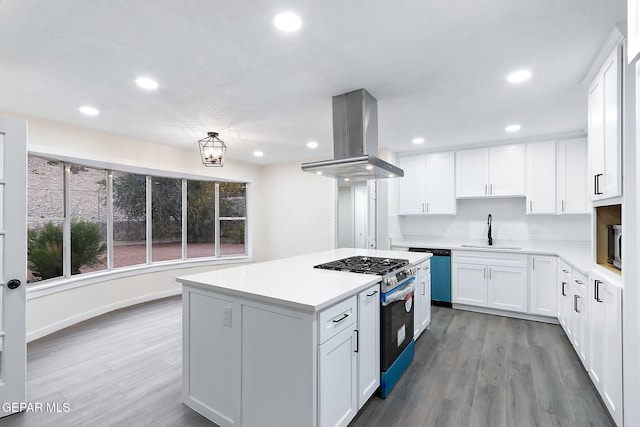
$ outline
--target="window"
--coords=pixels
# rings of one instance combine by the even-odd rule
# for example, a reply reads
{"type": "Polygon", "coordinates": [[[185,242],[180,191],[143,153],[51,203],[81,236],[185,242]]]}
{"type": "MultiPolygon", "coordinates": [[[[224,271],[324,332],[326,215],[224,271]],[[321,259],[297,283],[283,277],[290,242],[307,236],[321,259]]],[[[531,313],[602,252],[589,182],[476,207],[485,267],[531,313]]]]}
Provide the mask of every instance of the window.
{"type": "Polygon", "coordinates": [[[29,283],[63,276],[63,239],[64,217],[64,166],[61,162],[32,157],[28,158],[28,183],[27,187],[28,215],[28,263],[27,282],[29,283]]]}
{"type": "Polygon", "coordinates": [[[246,184],[242,183],[219,183],[219,190],[220,220],[220,255],[228,255],[245,254],[246,236],[245,230],[246,216],[246,184]]]}
{"type": "Polygon", "coordinates": [[[152,219],[152,261],[161,261],[182,259],[182,180],[178,179],[156,177],[152,177],[151,195],[152,199],[151,205],[152,219]]]}
{"type": "Polygon", "coordinates": [[[215,255],[215,192],[216,183],[211,181],[187,181],[187,258],[209,257],[215,255]]]}
{"type": "Polygon", "coordinates": [[[67,216],[71,218],[70,227],[70,238],[71,254],[70,263],[71,275],[98,271],[107,270],[107,174],[105,170],[91,168],[75,165],[69,165],[69,210],[67,216]]]}
{"type": "Polygon", "coordinates": [[[246,255],[246,184],[190,180],[111,171],[30,156],[28,180],[28,282],[69,277],[90,273],[151,264],[156,262],[241,255],[246,255]]]}
{"type": "Polygon", "coordinates": [[[117,268],[143,264],[147,263],[146,248],[146,179],[145,175],[140,175],[114,171],[112,175],[113,189],[113,268],[117,268]]]}

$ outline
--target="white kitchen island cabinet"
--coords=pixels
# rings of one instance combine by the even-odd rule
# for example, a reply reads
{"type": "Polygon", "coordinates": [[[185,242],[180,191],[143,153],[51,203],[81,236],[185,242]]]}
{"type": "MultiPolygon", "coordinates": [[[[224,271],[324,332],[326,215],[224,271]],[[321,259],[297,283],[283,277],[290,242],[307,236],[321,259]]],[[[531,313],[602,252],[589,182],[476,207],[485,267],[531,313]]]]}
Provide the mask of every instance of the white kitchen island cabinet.
{"type": "Polygon", "coordinates": [[[320,253],[185,276],[178,279],[183,285],[183,403],[221,426],[302,427],[346,426],[355,416],[359,408],[377,388],[376,377],[379,373],[379,276],[317,269],[313,265],[357,255],[407,259],[412,265],[426,260],[431,254],[354,249],[340,249],[320,253]]]}

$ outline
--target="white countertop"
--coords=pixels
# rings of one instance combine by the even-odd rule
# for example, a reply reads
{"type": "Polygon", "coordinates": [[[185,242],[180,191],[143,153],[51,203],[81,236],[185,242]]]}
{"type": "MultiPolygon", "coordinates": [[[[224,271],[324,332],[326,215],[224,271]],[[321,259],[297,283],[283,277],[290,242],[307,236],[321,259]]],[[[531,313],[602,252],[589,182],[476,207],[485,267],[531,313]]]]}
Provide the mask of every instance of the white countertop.
{"type": "Polygon", "coordinates": [[[316,265],[356,255],[406,259],[412,264],[417,264],[429,258],[432,254],[408,252],[342,248],[317,253],[259,263],[250,264],[180,277],[176,279],[184,285],[193,286],[222,293],[307,311],[319,311],[363,290],[379,281],[380,276],[312,268],[316,265]]]}
{"type": "Polygon", "coordinates": [[[521,253],[543,255],[556,255],[586,275],[594,264],[591,254],[591,242],[577,241],[558,241],[544,240],[510,241],[494,239],[492,247],[488,247],[486,239],[453,239],[434,236],[425,236],[423,237],[409,237],[392,241],[391,246],[395,248],[424,247],[422,248],[462,250],[521,253]],[[462,245],[473,245],[482,247],[466,247],[462,245]],[[515,247],[520,249],[509,249],[515,247]]]}

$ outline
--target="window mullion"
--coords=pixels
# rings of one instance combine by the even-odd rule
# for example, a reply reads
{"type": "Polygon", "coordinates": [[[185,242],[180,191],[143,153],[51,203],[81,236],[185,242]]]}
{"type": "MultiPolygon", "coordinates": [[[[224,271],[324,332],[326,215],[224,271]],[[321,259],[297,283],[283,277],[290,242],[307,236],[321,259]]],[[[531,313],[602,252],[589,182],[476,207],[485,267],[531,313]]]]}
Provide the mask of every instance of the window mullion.
{"type": "Polygon", "coordinates": [[[215,183],[214,208],[214,241],[215,257],[220,257],[221,253],[220,248],[220,224],[219,201],[219,186],[220,186],[218,182],[215,183]]]}
{"type": "Polygon", "coordinates": [[[182,223],[181,221],[182,229],[182,258],[184,261],[187,257],[187,180],[182,178],[182,223]]]}
{"type": "Polygon", "coordinates": [[[146,180],[146,243],[146,262],[147,264],[151,263],[152,257],[152,195],[151,193],[152,189],[152,181],[151,176],[146,175],[146,180]]]}
{"type": "Polygon", "coordinates": [[[107,270],[113,270],[113,246],[114,242],[113,233],[114,224],[113,201],[113,171],[106,171],[106,185],[107,219],[107,228],[106,232],[107,242],[107,270]]]}
{"type": "Polygon", "coordinates": [[[63,277],[67,279],[71,277],[71,230],[70,205],[70,166],[68,163],[64,163],[63,190],[63,210],[64,214],[63,229],[63,277]]]}

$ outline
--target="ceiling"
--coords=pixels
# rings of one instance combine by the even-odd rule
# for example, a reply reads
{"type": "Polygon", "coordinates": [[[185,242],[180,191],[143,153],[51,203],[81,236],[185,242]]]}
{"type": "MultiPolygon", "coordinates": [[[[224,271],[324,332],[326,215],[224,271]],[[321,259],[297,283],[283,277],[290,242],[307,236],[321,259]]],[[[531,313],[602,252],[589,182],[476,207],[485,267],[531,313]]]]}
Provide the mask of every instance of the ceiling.
{"type": "Polygon", "coordinates": [[[613,25],[626,19],[625,0],[541,0],[531,1],[495,0],[406,0],[398,3],[386,0],[245,0],[241,1],[183,0],[0,0],[0,110],[197,151],[196,140],[206,136],[207,131],[217,131],[228,146],[228,157],[261,164],[332,157],[331,96],[365,87],[379,102],[379,148],[400,152],[455,147],[586,129],[586,88],[580,83],[613,25]],[[272,25],[275,14],[291,10],[302,16],[302,28],[296,33],[282,33],[272,25]],[[518,86],[506,82],[507,73],[520,68],[530,69],[534,77],[518,86]],[[160,83],[156,92],[144,91],[134,84],[136,76],[151,76],[160,83]],[[88,117],[77,110],[86,103],[100,110],[99,116],[88,117]],[[503,128],[515,122],[523,127],[517,134],[507,134],[503,128]],[[427,141],[419,148],[410,142],[419,135],[427,141]],[[313,140],[320,144],[314,151],[305,144],[313,140]],[[262,158],[252,156],[254,149],[265,152],[262,158]]]}

